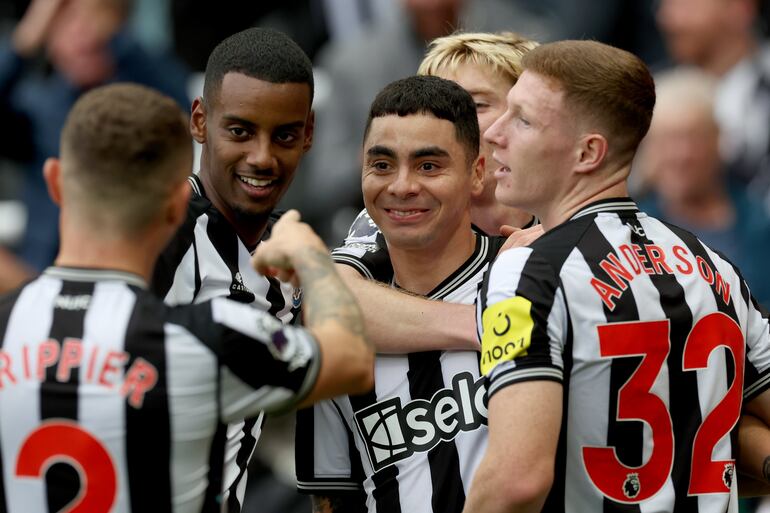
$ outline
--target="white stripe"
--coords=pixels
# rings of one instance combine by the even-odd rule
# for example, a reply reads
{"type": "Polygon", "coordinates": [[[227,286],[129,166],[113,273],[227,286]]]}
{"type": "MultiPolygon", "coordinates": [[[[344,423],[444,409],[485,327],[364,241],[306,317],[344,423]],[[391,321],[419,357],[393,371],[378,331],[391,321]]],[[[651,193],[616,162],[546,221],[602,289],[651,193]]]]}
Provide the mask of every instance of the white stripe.
{"type": "Polygon", "coordinates": [[[50,276],[55,278],[69,281],[86,282],[113,281],[121,281],[144,289],[148,288],[145,280],[136,274],[114,270],[89,269],[57,267],[50,267],[44,271],[44,275],[50,276]]]}
{"type": "Polygon", "coordinates": [[[2,349],[11,359],[13,372],[17,380],[15,385],[10,385],[4,380],[4,385],[0,391],[0,441],[2,445],[3,468],[7,506],[11,512],[47,513],[45,480],[36,478],[18,478],[14,476],[18,453],[23,442],[31,432],[40,426],[40,385],[36,377],[37,348],[49,335],[53,317],[53,302],[63,284],[58,280],[44,276],[27,286],[21,293],[11,313],[5,335],[2,349]],[[29,353],[31,379],[24,378],[22,346],[28,347],[29,353]]]}
{"type": "Polygon", "coordinates": [[[203,196],[203,195],[198,185],[198,183],[196,179],[192,176],[191,176],[187,179],[190,184],[195,194],[199,196],[203,196]]]}
{"type": "MultiPolygon", "coordinates": [[[[105,375],[105,380],[110,384],[109,389],[100,383],[100,370],[107,362],[106,356],[112,351],[118,354],[125,352],[125,336],[127,327],[136,302],[136,295],[123,282],[96,283],[90,306],[85,316],[82,343],[84,361],[88,361],[86,357],[96,351],[95,370],[89,381],[87,366],[83,365],[79,374],[78,397],[78,421],[81,426],[94,435],[103,445],[110,455],[120,476],[128,476],[128,469],[125,447],[126,428],[125,419],[126,400],[119,392],[124,376],[124,368],[117,369],[113,372],[105,375]]],[[[117,483],[118,487],[114,511],[130,511],[130,498],[127,479],[118,479],[117,483]]]]}
{"type": "Polygon", "coordinates": [[[560,369],[550,368],[537,368],[535,369],[518,369],[502,375],[495,380],[490,387],[488,391],[488,395],[492,395],[501,388],[516,382],[527,380],[537,380],[537,378],[548,379],[555,379],[562,381],[564,372],[560,369]]]}
{"type": "Polygon", "coordinates": [[[200,511],[203,501],[207,482],[205,477],[208,470],[209,447],[217,426],[217,357],[203,344],[196,340],[185,328],[167,323],[164,327],[165,337],[166,377],[172,446],[171,451],[171,485],[175,513],[200,511]]]}
{"type": "Polygon", "coordinates": [[[570,218],[575,219],[588,215],[601,212],[626,211],[638,210],[637,204],[630,200],[622,201],[604,203],[595,205],[579,211],[570,218]]]}

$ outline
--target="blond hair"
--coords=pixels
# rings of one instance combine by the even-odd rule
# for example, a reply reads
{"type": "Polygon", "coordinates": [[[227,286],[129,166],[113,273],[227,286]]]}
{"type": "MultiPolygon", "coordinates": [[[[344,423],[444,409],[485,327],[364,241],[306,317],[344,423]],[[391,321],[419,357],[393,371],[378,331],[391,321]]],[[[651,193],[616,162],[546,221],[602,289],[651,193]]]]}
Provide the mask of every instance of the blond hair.
{"type": "Polygon", "coordinates": [[[464,33],[460,32],[433,40],[418,69],[418,75],[436,75],[439,70],[444,69],[454,71],[461,65],[470,63],[490,67],[494,72],[507,78],[512,86],[518,79],[522,70],[521,62],[524,55],[529,51],[537,47],[538,43],[512,32],[488,33],[464,33]]]}

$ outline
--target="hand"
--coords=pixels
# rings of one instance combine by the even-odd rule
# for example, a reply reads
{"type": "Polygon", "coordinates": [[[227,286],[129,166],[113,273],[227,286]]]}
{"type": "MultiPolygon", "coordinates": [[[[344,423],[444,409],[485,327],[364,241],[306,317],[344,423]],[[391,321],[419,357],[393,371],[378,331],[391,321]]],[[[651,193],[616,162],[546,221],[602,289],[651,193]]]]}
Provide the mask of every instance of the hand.
{"type": "Polygon", "coordinates": [[[26,11],[24,15],[15,28],[12,37],[12,41],[14,49],[21,57],[30,57],[35,55],[43,46],[49,34],[49,30],[56,15],[66,0],[33,0],[26,11]]]}
{"type": "Polygon", "coordinates": [[[295,287],[299,286],[296,268],[300,267],[309,253],[322,253],[328,256],[328,249],[323,242],[307,224],[300,221],[300,213],[295,210],[288,210],[273,227],[271,237],[259,244],[252,259],[252,266],[263,275],[276,277],[282,281],[291,282],[295,287]]]}
{"type": "Polygon", "coordinates": [[[529,228],[522,229],[507,225],[502,225],[500,231],[503,236],[508,238],[501,248],[499,254],[511,248],[527,246],[539,238],[544,232],[542,225],[538,224],[529,228]]]}

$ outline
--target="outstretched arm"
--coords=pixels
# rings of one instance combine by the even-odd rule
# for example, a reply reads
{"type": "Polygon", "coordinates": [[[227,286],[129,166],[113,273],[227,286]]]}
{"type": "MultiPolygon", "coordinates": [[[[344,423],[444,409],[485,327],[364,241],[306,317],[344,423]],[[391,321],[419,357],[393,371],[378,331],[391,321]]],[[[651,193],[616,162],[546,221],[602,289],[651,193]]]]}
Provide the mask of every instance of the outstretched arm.
{"type": "Polygon", "coordinates": [[[399,353],[434,350],[478,350],[480,346],[476,334],[475,311],[473,306],[431,300],[394,289],[388,286],[364,278],[350,266],[343,264],[336,264],[340,274],[362,307],[367,333],[380,353],[399,353]]]}
{"type": "Polygon", "coordinates": [[[259,245],[254,256],[254,264],[258,272],[303,285],[303,315],[305,325],[318,341],[321,352],[321,366],[315,386],[300,406],[307,405],[324,398],[350,393],[363,393],[373,386],[373,348],[365,337],[361,312],[353,296],[337,273],[325,245],[307,224],[299,222],[299,213],[293,210],[286,213],[275,225],[270,239],[259,245]]]}

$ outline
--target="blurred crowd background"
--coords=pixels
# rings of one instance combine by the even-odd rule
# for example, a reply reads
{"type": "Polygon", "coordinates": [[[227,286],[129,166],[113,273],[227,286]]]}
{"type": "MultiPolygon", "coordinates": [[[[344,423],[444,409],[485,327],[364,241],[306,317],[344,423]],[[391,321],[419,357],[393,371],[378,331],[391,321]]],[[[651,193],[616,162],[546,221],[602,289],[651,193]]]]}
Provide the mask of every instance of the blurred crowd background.
{"type": "MultiPolygon", "coordinates": [[[[57,210],[47,195],[41,173],[44,158],[58,154],[58,135],[69,108],[84,90],[107,82],[132,81],[150,85],[175,98],[186,109],[202,89],[202,74],[210,51],[226,36],[250,26],[268,26],[284,31],[294,38],[313,60],[316,74],[316,138],[281,206],[297,208],[332,246],[339,244],[362,204],[359,180],[361,135],[370,101],[386,83],[415,73],[429,40],[457,31],[514,31],[541,42],[580,38],[596,39],[628,50],[642,57],[655,73],[659,95],[652,126],[634,165],[632,194],[645,211],[693,231],[707,244],[722,251],[741,268],[757,299],[770,306],[770,279],[763,271],[770,253],[770,47],[767,42],[770,0],[263,0],[252,2],[225,0],[0,0],[0,290],[6,290],[52,263],[58,245],[57,210]]],[[[287,419],[270,419],[265,440],[259,444],[254,474],[244,511],[275,512],[309,511],[309,500],[294,493],[292,439],[287,419]]],[[[745,511],[770,511],[757,502],[745,503],[745,511]]]]}

